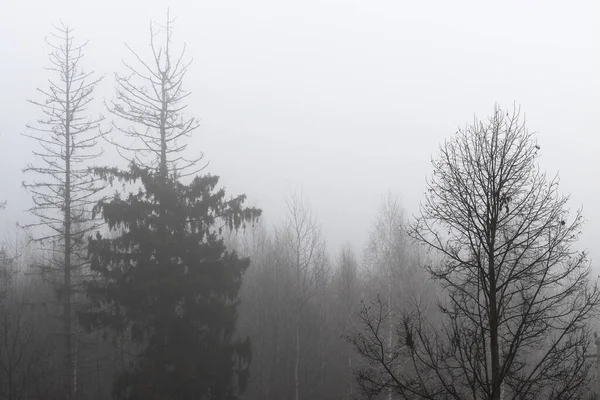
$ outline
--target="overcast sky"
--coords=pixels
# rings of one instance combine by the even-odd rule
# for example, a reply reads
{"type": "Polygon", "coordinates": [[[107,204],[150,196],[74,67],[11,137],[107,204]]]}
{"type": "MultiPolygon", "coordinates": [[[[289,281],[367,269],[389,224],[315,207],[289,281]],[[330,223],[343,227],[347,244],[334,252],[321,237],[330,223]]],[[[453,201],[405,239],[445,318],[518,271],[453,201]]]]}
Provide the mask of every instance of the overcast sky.
{"type": "Polygon", "coordinates": [[[43,39],[60,19],[74,29],[77,39],[90,41],[82,67],[107,76],[98,90],[96,111],[102,111],[101,101],[111,99],[115,72],[123,72],[121,57],[128,58],[125,42],[147,57],[149,20],[164,22],[167,6],[177,18],[173,40],[179,45],[186,41],[189,56],[195,58],[187,77],[186,87],[190,92],[188,115],[203,119],[190,147],[204,152],[210,163],[207,171],[221,176],[221,182],[231,194],[246,193],[251,201],[264,209],[268,222],[280,221],[285,207],[283,199],[289,189],[302,188],[317,213],[331,251],[348,240],[360,250],[375,217],[382,195],[389,191],[399,194],[409,214],[415,211],[425,191],[425,177],[431,173],[430,159],[439,144],[476,115],[484,119],[492,113],[495,101],[505,108],[520,103],[530,130],[538,132],[542,166],[550,174],[560,173],[562,192],[571,194],[571,208],[583,207],[587,222],[581,243],[600,263],[600,252],[595,248],[600,239],[600,162],[600,1],[498,1],[304,0],[300,1],[230,0],[157,1],[153,0],[52,1],[2,0],[0,7],[0,86],[2,90],[0,98],[0,199],[9,200],[8,210],[0,213],[0,222],[12,228],[30,202],[30,196],[20,187],[23,167],[31,158],[32,141],[20,136],[26,124],[40,117],[39,110],[25,101],[38,98],[34,89],[45,85],[48,48],[43,39]]]}

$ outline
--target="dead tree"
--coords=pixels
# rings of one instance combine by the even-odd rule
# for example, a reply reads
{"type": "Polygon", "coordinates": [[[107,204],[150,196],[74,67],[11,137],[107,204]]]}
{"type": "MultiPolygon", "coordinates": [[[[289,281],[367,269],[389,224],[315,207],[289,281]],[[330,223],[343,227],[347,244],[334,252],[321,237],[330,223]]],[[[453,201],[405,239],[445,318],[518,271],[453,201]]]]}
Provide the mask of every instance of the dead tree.
{"type": "Polygon", "coordinates": [[[518,110],[508,113],[497,108],[487,124],[477,121],[444,143],[437,158],[433,160],[433,177],[429,182],[425,200],[410,230],[412,238],[442,257],[441,262],[424,266],[444,291],[445,299],[440,300],[441,323],[425,317],[421,309],[416,307],[399,321],[393,354],[403,361],[403,373],[394,373],[376,345],[381,342],[380,321],[385,315],[385,307],[366,308],[363,313],[365,331],[357,333],[354,342],[365,358],[374,363],[359,372],[358,381],[372,393],[391,388],[402,398],[441,399],[552,399],[579,398],[586,389],[588,365],[584,359],[590,341],[589,320],[595,315],[600,299],[599,282],[590,280],[590,267],[585,254],[574,249],[583,221],[580,211],[570,216],[566,206],[569,198],[559,194],[557,177],[549,179],[538,168],[539,147],[521,119],[518,110]]]}
{"type": "Polygon", "coordinates": [[[112,114],[129,122],[125,128],[113,122],[113,129],[132,140],[129,144],[120,139],[109,139],[123,157],[146,168],[155,169],[164,177],[173,174],[179,177],[198,173],[197,165],[203,156],[186,158],[184,153],[188,145],[184,139],[189,138],[194,130],[199,127],[199,119],[185,117],[183,113],[187,106],[184,102],[190,93],[183,89],[183,82],[191,62],[184,61],[185,53],[185,44],[179,56],[173,57],[172,40],[173,21],[167,12],[167,22],[165,27],[150,23],[150,47],[152,51],[152,59],[148,62],[127,44],[127,48],[139,65],[137,67],[125,61],[123,63],[128,72],[124,75],[116,74],[116,97],[107,107],[112,114]],[[156,37],[163,28],[165,39],[162,45],[156,44],[156,37]]]}
{"type": "Polygon", "coordinates": [[[62,307],[61,319],[63,324],[65,377],[64,382],[65,398],[72,399],[75,390],[74,345],[73,293],[80,283],[73,281],[73,274],[87,265],[83,252],[86,233],[97,227],[89,210],[96,200],[95,196],[103,187],[99,180],[88,172],[88,163],[102,153],[97,147],[102,117],[89,119],[87,109],[93,99],[94,90],[102,78],[94,78],[93,72],[84,73],[80,65],[86,43],[79,45],[74,44],[73,30],[62,24],[55,27],[55,32],[46,41],[52,50],[49,56],[51,66],[47,69],[56,75],[56,79],[50,79],[48,89],[37,89],[44,99],[40,101],[29,100],[33,104],[40,107],[44,116],[33,125],[28,125],[28,132],[24,135],[35,140],[39,147],[33,151],[37,161],[27,166],[23,172],[35,174],[36,179],[22,184],[32,194],[33,206],[28,210],[38,221],[24,226],[32,229],[34,240],[45,246],[51,255],[44,264],[44,269],[62,273],[62,280],[56,283],[58,300],[62,307]]]}

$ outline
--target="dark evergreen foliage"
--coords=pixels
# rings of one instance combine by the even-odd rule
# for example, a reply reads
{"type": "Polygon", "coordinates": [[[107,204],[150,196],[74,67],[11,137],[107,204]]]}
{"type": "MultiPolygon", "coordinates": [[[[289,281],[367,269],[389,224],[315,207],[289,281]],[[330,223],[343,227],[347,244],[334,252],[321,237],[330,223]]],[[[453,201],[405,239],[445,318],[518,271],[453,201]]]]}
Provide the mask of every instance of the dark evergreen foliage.
{"type": "Polygon", "coordinates": [[[88,329],[106,326],[124,334],[141,348],[131,369],[117,379],[113,389],[116,397],[125,399],[237,399],[246,386],[251,355],[250,340],[233,340],[237,316],[238,295],[244,272],[249,267],[249,260],[227,250],[220,234],[223,228],[237,229],[255,221],[261,213],[260,209],[243,207],[244,195],[226,201],[224,189],[215,190],[219,177],[208,175],[194,178],[189,185],[172,178],[165,179],[159,174],[132,164],[129,170],[100,169],[95,172],[111,183],[116,179],[126,184],[141,183],[140,189],[124,198],[117,193],[113,198],[98,203],[94,212],[101,213],[110,230],[119,234],[111,238],[98,234],[88,242],[91,267],[101,278],[88,283],[87,291],[92,307],[82,314],[80,319],[88,329]]]}

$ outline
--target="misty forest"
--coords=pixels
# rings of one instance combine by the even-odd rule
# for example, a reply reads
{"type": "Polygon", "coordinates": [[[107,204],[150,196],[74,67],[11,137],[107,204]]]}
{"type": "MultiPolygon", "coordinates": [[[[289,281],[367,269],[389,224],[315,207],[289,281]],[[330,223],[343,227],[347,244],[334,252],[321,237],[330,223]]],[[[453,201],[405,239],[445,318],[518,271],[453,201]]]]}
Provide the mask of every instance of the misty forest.
{"type": "MultiPolygon", "coordinates": [[[[2,188],[0,213],[24,212],[17,222],[3,227],[8,233],[0,246],[0,399],[258,400],[441,399],[598,399],[596,331],[600,301],[597,270],[581,241],[585,219],[581,202],[572,200],[565,186],[556,170],[567,168],[567,160],[544,163],[545,135],[525,117],[527,110],[519,102],[479,104],[486,114],[463,108],[459,127],[446,124],[440,140],[417,157],[429,164],[419,178],[418,206],[406,208],[402,190],[381,191],[361,243],[339,236],[331,244],[319,218],[334,210],[313,205],[315,195],[294,182],[278,193],[279,215],[271,219],[259,196],[248,195],[254,183],[247,179],[233,191],[212,162],[219,158],[191,140],[202,136],[203,110],[191,105],[195,63],[202,63],[203,54],[191,54],[186,45],[196,39],[179,34],[174,7],[146,29],[142,46],[126,43],[115,50],[122,62],[109,71],[94,66],[93,50],[81,23],[51,20],[35,68],[43,83],[14,107],[27,110],[27,123],[16,131],[2,130],[0,136],[25,138],[27,157],[13,162],[14,169],[2,173],[18,175],[22,187],[2,188]],[[23,190],[28,200],[10,204],[17,190],[23,190]],[[99,96],[99,86],[108,84],[110,94],[99,96]]],[[[353,180],[355,192],[371,192],[371,180],[353,180]]],[[[413,152],[409,139],[398,146],[395,158],[413,152]]],[[[347,209],[347,192],[331,202],[332,208],[347,209]]],[[[11,158],[13,149],[2,147],[2,158],[11,158]]],[[[240,163],[231,167],[250,171],[254,166],[240,163]]],[[[398,180],[414,171],[395,171],[398,180]]],[[[342,152],[330,156],[331,163],[344,156],[342,152]]],[[[336,181],[326,183],[335,194],[336,181]]]]}

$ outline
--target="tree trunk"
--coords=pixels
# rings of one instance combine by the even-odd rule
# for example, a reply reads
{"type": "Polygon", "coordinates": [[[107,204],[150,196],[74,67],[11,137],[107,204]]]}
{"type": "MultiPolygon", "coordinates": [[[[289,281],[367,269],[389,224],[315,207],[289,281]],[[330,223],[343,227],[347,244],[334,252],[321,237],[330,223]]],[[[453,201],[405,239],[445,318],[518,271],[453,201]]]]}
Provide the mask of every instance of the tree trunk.
{"type": "Polygon", "coordinates": [[[348,366],[349,378],[351,378],[347,380],[348,388],[348,392],[349,394],[348,399],[352,399],[353,392],[352,391],[352,355],[349,344],[348,347],[348,366]]]}
{"type": "MultiPolygon", "coordinates": [[[[391,275],[391,266],[390,269],[390,278],[388,281],[388,290],[389,324],[388,353],[388,357],[391,361],[392,354],[393,338],[393,326],[392,305],[392,289],[391,280],[392,282],[391,275]]],[[[388,389],[388,400],[392,400],[392,394],[393,392],[391,386],[388,389]]]]}
{"type": "MultiPolygon", "coordinates": [[[[490,294],[489,315],[490,339],[490,344],[492,375],[491,383],[492,385],[492,393],[491,400],[500,400],[500,368],[499,351],[498,328],[497,308],[496,285],[494,266],[494,258],[490,256],[488,261],[489,285],[490,294]]],[[[492,245],[490,249],[494,249],[492,245]]]]}
{"type": "Polygon", "coordinates": [[[300,344],[299,321],[299,311],[296,320],[296,347],[295,362],[294,373],[295,395],[295,400],[299,400],[299,372],[300,350],[300,344]]]}
{"type": "MultiPolygon", "coordinates": [[[[65,179],[64,194],[65,198],[64,211],[64,271],[63,314],[64,320],[63,333],[65,337],[64,347],[65,355],[64,361],[66,378],[65,381],[65,388],[68,400],[72,400],[73,388],[72,382],[73,378],[72,349],[71,332],[71,241],[71,158],[72,146],[71,139],[71,109],[70,86],[71,82],[70,77],[65,76],[66,88],[65,92],[66,96],[65,107],[65,179]]],[[[70,48],[70,40],[67,33],[65,46],[66,56],[66,71],[70,72],[70,58],[68,52],[70,48]]]]}

